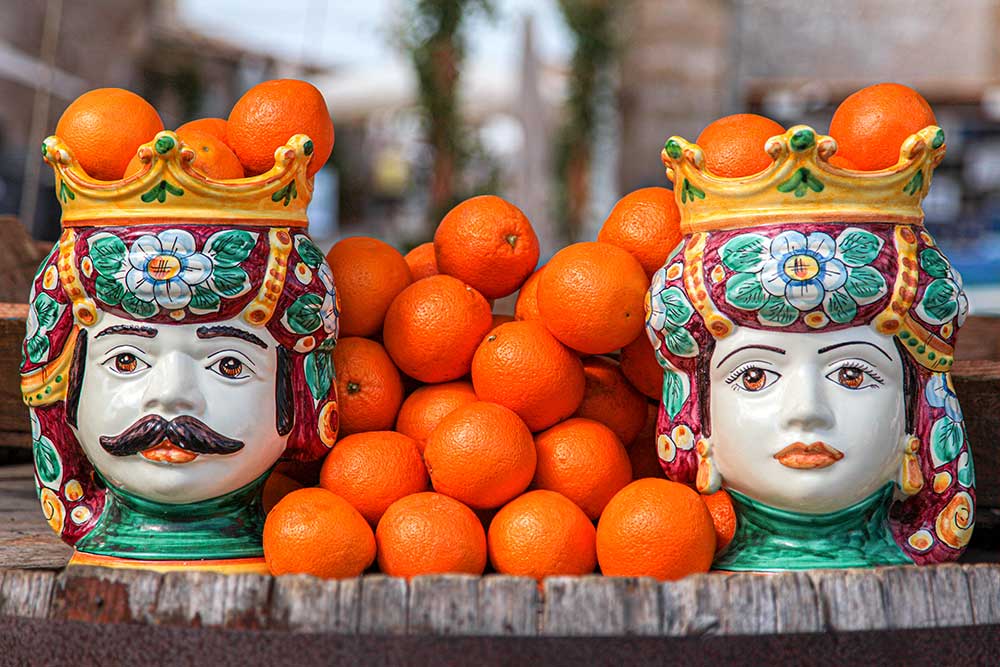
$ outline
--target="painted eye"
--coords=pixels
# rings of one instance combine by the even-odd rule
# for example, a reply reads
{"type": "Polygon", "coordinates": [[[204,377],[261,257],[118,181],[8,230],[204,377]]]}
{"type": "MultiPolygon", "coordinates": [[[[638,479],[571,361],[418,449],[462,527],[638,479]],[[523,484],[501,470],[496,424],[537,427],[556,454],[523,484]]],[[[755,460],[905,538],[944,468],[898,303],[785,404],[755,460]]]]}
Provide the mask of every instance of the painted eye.
{"type": "Polygon", "coordinates": [[[850,390],[858,390],[881,385],[883,381],[872,369],[868,369],[851,365],[844,365],[826,375],[828,379],[850,390]]]}
{"type": "Polygon", "coordinates": [[[220,359],[211,365],[209,369],[227,379],[242,379],[250,377],[245,363],[236,357],[228,356],[220,359]]]}
{"type": "Polygon", "coordinates": [[[105,365],[109,367],[112,372],[121,375],[129,375],[137,373],[149,367],[147,363],[141,361],[135,354],[123,352],[116,355],[107,361],[105,365]]]}
{"type": "Polygon", "coordinates": [[[758,392],[771,385],[781,377],[778,373],[755,366],[750,366],[738,370],[726,380],[736,390],[741,391],[758,392]]]}

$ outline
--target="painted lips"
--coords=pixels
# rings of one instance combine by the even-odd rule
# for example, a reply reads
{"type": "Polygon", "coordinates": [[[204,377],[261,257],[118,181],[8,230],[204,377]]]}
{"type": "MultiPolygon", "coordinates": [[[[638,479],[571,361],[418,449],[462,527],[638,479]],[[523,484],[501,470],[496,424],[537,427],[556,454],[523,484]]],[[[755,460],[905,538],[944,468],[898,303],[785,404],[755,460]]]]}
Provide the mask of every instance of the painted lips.
{"type": "Polygon", "coordinates": [[[844,453],[823,442],[816,442],[809,444],[801,442],[795,442],[778,452],[774,457],[778,462],[787,467],[798,469],[815,469],[824,468],[832,465],[844,457],[844,453]]]}

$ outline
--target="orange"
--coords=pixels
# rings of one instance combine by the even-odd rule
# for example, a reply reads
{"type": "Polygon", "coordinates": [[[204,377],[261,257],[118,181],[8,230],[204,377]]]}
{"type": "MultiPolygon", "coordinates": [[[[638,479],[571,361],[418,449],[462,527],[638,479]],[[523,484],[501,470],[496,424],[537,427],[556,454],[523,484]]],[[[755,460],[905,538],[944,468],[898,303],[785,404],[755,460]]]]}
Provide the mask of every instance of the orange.
{"type": "Polygon", "coordinates": [[[633,341],[621,349],[620,357],[620,368],[625,376],[633,386],[648,397],[657,400],[661,399],[663,380],[663,370],[656,358],[654,350],[647,335],[644,331],[633,341]]]}
{"type": "Polygon", "coordinates": [[[357,337],[349,337],[339,340],[333,352],[333,357],[339,402],[340,434],[344,436],[363,431],[389,430],[393,428],[403,397],[403,387],[399,372],[382,346],[377,342],[357,337]]]}
{"type": "Polygon", "coordinates": [[[376,336],[382,327],[386,312],[395,297],[413,281],[409,268],[403,256],[393,247],[378,239],[367,237],[350,237],[338,241],[326,255],[334,280],[340,305],[340,336],[376,336]]]}
{"type": "Polygon", "coordinates": [[[537,298],[539,311],[546,326],[560,341],[574,349],[587,354],[603,354],[617,350],[637,337],[644,326],[644,298],[650,284],[640,263],[626,251],[610,244],[597,242],[584,242],[571,245],[561,250],[547,263],[539,281],[537,298]]]}
{"type": "Polygon", "coordinates": [[[469,372],[476,349],[492,327],[492,315],[490,306],[481,294],[458,279],[445,275],[437,275],[419,280],[402,291],[391,304],[386,314],[383,335],[385,346],[395,362],[404,373],[422,382],[435,383],[450,381],[460,378],[469,372]]]}
{"type": "Polygon", "coordinates": [[[425,463],[435,490],[458,500],[475,509],[489,509],[501,506],[525,490],[530,483],[535,472],[536,460],[535,446],[530,432],[522,420],[511,410],[493,403],[479,401],[459,407],[443,418],[428,439],[424,452],[425,463]]]}
{"type": "Polygon", "coordinates": [[[242,162],[248,175],[256,175],[270,170],[275,164],[274,152],[296,134],[306,134],[312,143],[312,156],[306,172],[311,177],[327,162],[334,144],[334,129],[324,98],[318,89],[308,82],[291,79],[277,79],[263,82],[251,88],[238,100],[231,110],[227,124],[227,142],[242,162]]]}
{"type": "MultiPolygon", "coordinates": [[[[186,146],[194,151],[195,157],[192,163],[192,167],[209,178],[216,180],[238,179],[244,177],[244,169],[236,156],[226,144],[215,136],[198,130],[186,130],[182,133],[178,131],[178,136],[186,146]]],[[[141,170],[144,165],[137,155],[132,158],[127,167],[124,176],[127,177],[141,170]]]]}
{"type": "Polygon", "coordinates": [[[87,174],[96,179],[108,181],[122,179],[126,168],[140,146],[153,140],[156,134],[164,129],[162,121],[156,110],[143,98],[127,90],[116,88],[100,88],[84,93],[70,104],[59,119],[55,134],[64,141],[87,174]]]}
{"type": "Polygon", "coordinates": [[[407,253],[404,258],[410,269],[414,281],[439,273],[436,262],[433,243],[429,242],[417,246],[407,253]]]}
{"type": "Polygon", "coordinates": [[[472,384],[466,381],[458,381],[447,383],[423,386],[417,389],[405,399],[399,411],[395,430],[414,439],[422,453],[427,439],[443,418],[459,407],[478,400],[472,384]]]}
{"type": "Polygon", "coordinates": [[[631,192],[617,202],[598,233],[597,240],[615,245],[629,252],[639,261],[648,278],[664,265],[669,254],[678,244],[682,237],[680,229],[680,216],[673,191],[659,187],[648,187],[631,192]]]}
{"type": "Polygon", "coordinates": [[[345,500],[322,488],[304,488],[292,492],[283,498],[267,516],[263,531],[263,547],[265,560],[272,575],[303,573],[324,578],[348,578],[360,575],[374,560],[376,552],[375,538],[371,528],[359,512],[345,500]]]}
{"type": "Polygon", "coordinates": [[[587,515],[571,501],[559,493],[545,490],[535,490],[519,496],[499,510],[490,524],[487,537],[490,562],[499,573],[517,576],[526,576],[541,580],[547,576],[588,574],[594,571],[596,564],[596,530],[587,515]]]}
{"type": "Polygon", "coordinates": [[[608,504],[597,526],[597,556],[603,574],[610,576],[650,576],[662,580],[676,580],[691,574],[709,571],[715,552],[715,532],[711,516],[697,493],[685,485],[661,479],[641,479],[631,483],[614,496],[608,504]]]}
{"type": "Polygon", "coordinates": [[[718,119],[709,124],[701,133],[696,142],[704,152],[705,164],[708,170],[718,176],[734,178],[753,175],[763,170],[772,164],[773,160],[765,150],[765,145],[768,139],[774,136],[783,134],[785,130],[781,125],[770,119],[756,114],[735,114],[718,119]]]}
{"type": "Polygon", "coordinates": [[[592,519],[597,519],[610,499],[631,481],[631,467],[626,449],[612,431],[602,424],[588,419],[572,418],[534,436],[538,461],[532,487],[560,492],[575,503],[592,519]]]}
{"type": "Polygon", "coordinates": [[[487,544],[485,532],[479,519],[471,509],[457,500],[438,493],[425,492],[407,496],[390,505],[379,521],[376,532],[379,568],[385,575],[410,578],[418,575],[452,573],[482,575],[487,561],[487,544]]]}
{"type": "Polygon", "coordinates": [[[594,357],[583,359],[583,366],[586,383],[584,397],[574,416],[598,421],[611,429],[623,445],[632,442],[641,430],[646,420],[646,398],[631,385],[622,373],[618,363],[606,357],[594,357]]]}
{"type": "Polygon", "coordinates": [[[375,525],[389,506],[399,498],[428,489],[428,477],[416,441],[405,435],[390,431],[375,431],[355,434],[340,440],[326,457],[320,474],[320,485],[346,500],[359,511],[370,524],[375,525]]]}
{"type": "Polygon", "coordinates": [[[585,378],[581,361],[549,333],[542,323],[535,321],[517,321],[503,324],[491,331],[476,351],[472,363],[472,380],[476,393],[481,400],[494,402],[513,410],[527,425],[532,432],[542,430],[573,414],[579,406],[584,396],[585,378]]]}
{"type": "Polygon", "coordinates": [[[831,165],[844,169],[851,170],[858,170],[858,167],[854,163],[838,153],[830,157],[828,161],[831,165]]]}
{"type": "Polygon", "coordinates": [[[277,471],[273,471],[268,477],[263,488],[262,499],[262,505],[265,513],[269,513],[280,500],[293,491],[303,488],[303,485],[294,479],[277,471]]]}
{"type": "Polygon", "coordinates": [[[179,126],[175,131],[179,136],[188,131],[197,131],[206,133],[215,137],[228,145],[227,140],[228,135],[227,128],[227,120],[219,118],[209,117],[190,121],[179,126]]]}
{"type": "Polygon", "coordinates": [[[539,258],[539,243],[531,224],[517,207],[496,196],[484,195],[465,200],[452,209],[441,221],[434,235],[434,249],[438,269],[442,273],[456,277],[476,289],[488,299],[499,298],[514,293],[534,270],[539,258]]]}
{"type": "Polygon", "coordinates": [[[515,320],[540,320],[541,316],[538,310],[537,292],[539,279],[542,270],[540,267],[526,280],[519,290],[515,305],[515,320]]]}
{"type": "Polygon", "coordinates": [[[830,123],[829,135],[837,141],[838,149],[836,155],[854,164],[857,170],[878,170],[890,167],[898,161],[902,142],[911,135],[928,126],[938,124],[929,104],[918,92],[907,86],[895,83],[880,83],[862,89],[847,97],[837,108],[830,123]]]}
{"type": "Polygon", "coordinates": [[[735,533],[736,527],[736,518],[731,498],[723,488],[709,495],[702,495],[701,498],[707,506],[712,518],[716,535],[716,553],[722,552],[730,543],[735,533]]]}

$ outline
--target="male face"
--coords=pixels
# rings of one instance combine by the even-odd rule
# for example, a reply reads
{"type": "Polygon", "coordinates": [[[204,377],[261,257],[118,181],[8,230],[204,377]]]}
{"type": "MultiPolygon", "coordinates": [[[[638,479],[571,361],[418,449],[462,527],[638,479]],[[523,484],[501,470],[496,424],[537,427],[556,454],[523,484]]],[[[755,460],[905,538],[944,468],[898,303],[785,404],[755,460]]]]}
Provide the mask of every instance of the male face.
{"type": "Polygon", "coordinates": [[[173,504],[190,503],[217,497],[235,490],[258,478],[277,461],[285,447],[287,436],[279,435],[276,425],[277,342],[264,328],[248,327],[240,318],[206,324],[149,324],[105,313],[99,324],[89,329],[75,434],[89,459],[109,483],[148,500],[173,504]]]}

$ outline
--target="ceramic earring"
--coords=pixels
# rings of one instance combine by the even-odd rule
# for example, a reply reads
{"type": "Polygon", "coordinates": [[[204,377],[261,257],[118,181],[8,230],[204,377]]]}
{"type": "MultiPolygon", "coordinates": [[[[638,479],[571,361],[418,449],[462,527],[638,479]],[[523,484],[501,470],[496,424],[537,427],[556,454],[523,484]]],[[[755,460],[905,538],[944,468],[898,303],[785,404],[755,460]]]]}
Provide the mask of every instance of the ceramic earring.
{"type": "Polygon", "coordinates": [[[718,491],[721,487],[721,476],[715,463],[712,457],[712,448],[711,443],[707,440],[699,440],[696,448],[698,459],[698,464],[696,482],[696,487],[699,492],[706,495],[718,491]]]}
{"type": "Polygon", "coordinates": [[[899,485],[903,494],[910,496],[917,494],[923,487],[924,481],[918,456],[920,442],[918,438],[911,435],[906,435],[905,440],[903,459],[901,467],[899,485]]]}

